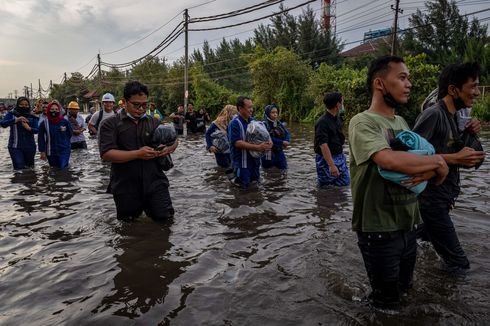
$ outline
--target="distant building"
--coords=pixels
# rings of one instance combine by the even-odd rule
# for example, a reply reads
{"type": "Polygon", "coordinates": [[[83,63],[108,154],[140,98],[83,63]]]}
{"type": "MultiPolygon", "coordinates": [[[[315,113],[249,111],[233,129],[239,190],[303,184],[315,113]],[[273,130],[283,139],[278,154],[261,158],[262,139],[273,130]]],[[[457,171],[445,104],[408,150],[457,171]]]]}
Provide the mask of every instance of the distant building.
{"type": "Polygon", "coordinates": [[[388,36],[368,40],[367,41],[353,48],[340,53],[340,56],[347,58],[350,57],[356,57],[376,52],[381,46],[386,45],[390,46],[390,37],[388,36]]]}
{"type": "Polygon", "coordinates": [[[365,32],[364,34],[363,43],[367,42],[366,41],[375,39],[388,36],[391,34],[392,30],[391,28],[384,28],[386,29],[382,29],[371,31],[365,32]]]}

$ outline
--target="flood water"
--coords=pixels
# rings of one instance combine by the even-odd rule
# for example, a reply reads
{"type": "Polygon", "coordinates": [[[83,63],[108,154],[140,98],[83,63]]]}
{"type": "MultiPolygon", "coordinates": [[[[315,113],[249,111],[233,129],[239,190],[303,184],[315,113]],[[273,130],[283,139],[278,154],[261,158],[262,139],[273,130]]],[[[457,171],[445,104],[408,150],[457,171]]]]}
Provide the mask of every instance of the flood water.
{"type": "MultiPolygon", "coordinates": [[[[287,151],[289,170],[287,178],[281,179],[278,172],[266,173],[258,190],[248,192],[231,186],[221,170],[215,167],[214,157],[205,151],[202,137],[192,136],[183,139],[173,157],[175,167],[168,174],[171,185],[170,191],[176,212],[173,222],[159,224],[144,216],[131,224],[116,220],[112,197],[106,193],[110,166],[100,161],[95,141],[89,140],[89,150],[73,152],[69,170],[53,171],[38,159],[34,170],[14,174],[7,149],[8,129],[0,129],[0,325],[442,325],[488,325],[490,321],[490,263],[489,160],[478,170],[463,170],[462,192],[453,216],[461,242],[473,266],[466,278],[451,278],[440,270],[440,260],[429,245],[419,246],[414,288],[398,313],[390,314],[372,310],[364,300],[369,291],[366,273],[350,222],[352,208],[350,189],[317,190],[315,165],[312,147],[313,127],[308,125],[291,125],[293,143],[287,151]]],[[[490,131],[487,127],[482,136],[485,148],[490,149],[490,131]]]]}

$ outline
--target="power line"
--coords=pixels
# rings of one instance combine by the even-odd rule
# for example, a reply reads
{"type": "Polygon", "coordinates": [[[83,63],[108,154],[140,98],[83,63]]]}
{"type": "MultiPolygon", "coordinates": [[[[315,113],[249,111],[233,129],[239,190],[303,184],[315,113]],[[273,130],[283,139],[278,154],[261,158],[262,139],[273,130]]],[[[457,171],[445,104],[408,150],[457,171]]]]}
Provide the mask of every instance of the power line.
{"type": "Polygon", "coordinates": [[[177,14],[164,24],[160,26],[156,29],[154,30],[150,33],[143,37],[124,47],[110,52],[103,53],[100,55],[108,55],[116,53],[124,50],[142,41],[155,33],[161,29],[166,26],[181,14],[181,12],[180,12],[177,14]]]}
{"type": "Polygon", "coordinates": [[[317,1],[315,0],[309,0],[305,2],[290,8],[285,9],[276,13],[275,13],[251,20],[239,23],[222,26],[207,28],[193,29],[189,29],[189,31],[204,31],[217,30],[227,28],[234,27],[254,22],[268,18],[296,9],[305,5],[317,1]]]}
{"type": "Polygon", "coordinates": [[[265,8],[272,6],[285,1],[286,0],[270,0],[262,3],[251,6],[230,12],[211,16],[203,17],[199,17],[190,19],[189,23],[214,21],[233,17],[245,14],[265,8]]]}

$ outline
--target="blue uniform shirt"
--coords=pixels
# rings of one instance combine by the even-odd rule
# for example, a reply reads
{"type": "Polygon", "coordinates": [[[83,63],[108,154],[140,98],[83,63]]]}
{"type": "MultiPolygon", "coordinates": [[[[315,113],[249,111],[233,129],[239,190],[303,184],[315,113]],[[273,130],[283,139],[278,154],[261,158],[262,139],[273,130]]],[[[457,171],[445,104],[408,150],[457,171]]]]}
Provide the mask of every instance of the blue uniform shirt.
{"type": "Polygon", "coordinates": [[[70,140],[73,134],[71,124],[67,120],[63,119],[57,124],[50,123],[48,119],[45,119],[40,125],[38,141],[39,145],[39,152],[46,152],[47,156],[56,155],[63,155],[71,153],[71,145],[70,140]]]}
{"type": "Polygon", "coordinates": [[[38,125],[38,119],[36,116],[32,115],[27,118],[28,119],[31,130],[27,130],[23,127],[21,123],[15,123],[16,116],[12,112],[8,112],[0,123],[1,127],[5,128],[10,126],[10,134],[8,146],[10,148],[27,149],[36,147],[34,138],[34,134],[37,134],[39,130],[38,125]]]}

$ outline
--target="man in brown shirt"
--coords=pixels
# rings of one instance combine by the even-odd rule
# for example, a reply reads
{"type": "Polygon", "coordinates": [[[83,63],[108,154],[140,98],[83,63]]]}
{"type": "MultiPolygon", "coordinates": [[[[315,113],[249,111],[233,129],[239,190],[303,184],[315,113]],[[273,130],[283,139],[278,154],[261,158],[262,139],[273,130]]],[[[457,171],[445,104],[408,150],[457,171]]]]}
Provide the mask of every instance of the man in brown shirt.
{"type": "Polygon", "coordinates": [[[160,123],[157,119],[145,114],[148,101],[148,88],[144,85],[137,81],[129,81],[124,88],[124,98],[125,110],[107,119],[101,123],[99,134],[99,149],[102,159],[112,162],[110,182],[108,191],[113,194],[117,212],[117,219],[128,220],[138,217],[143,211],[150,217],[156,220],[164,220],[172,217],[174,213],[170,196],[168,189],[169,181],[159,165],[157,158],[170,154],[177,148],[177,142],[161,151],[156,150],[150,146],[153,133],[160,123]]]}

